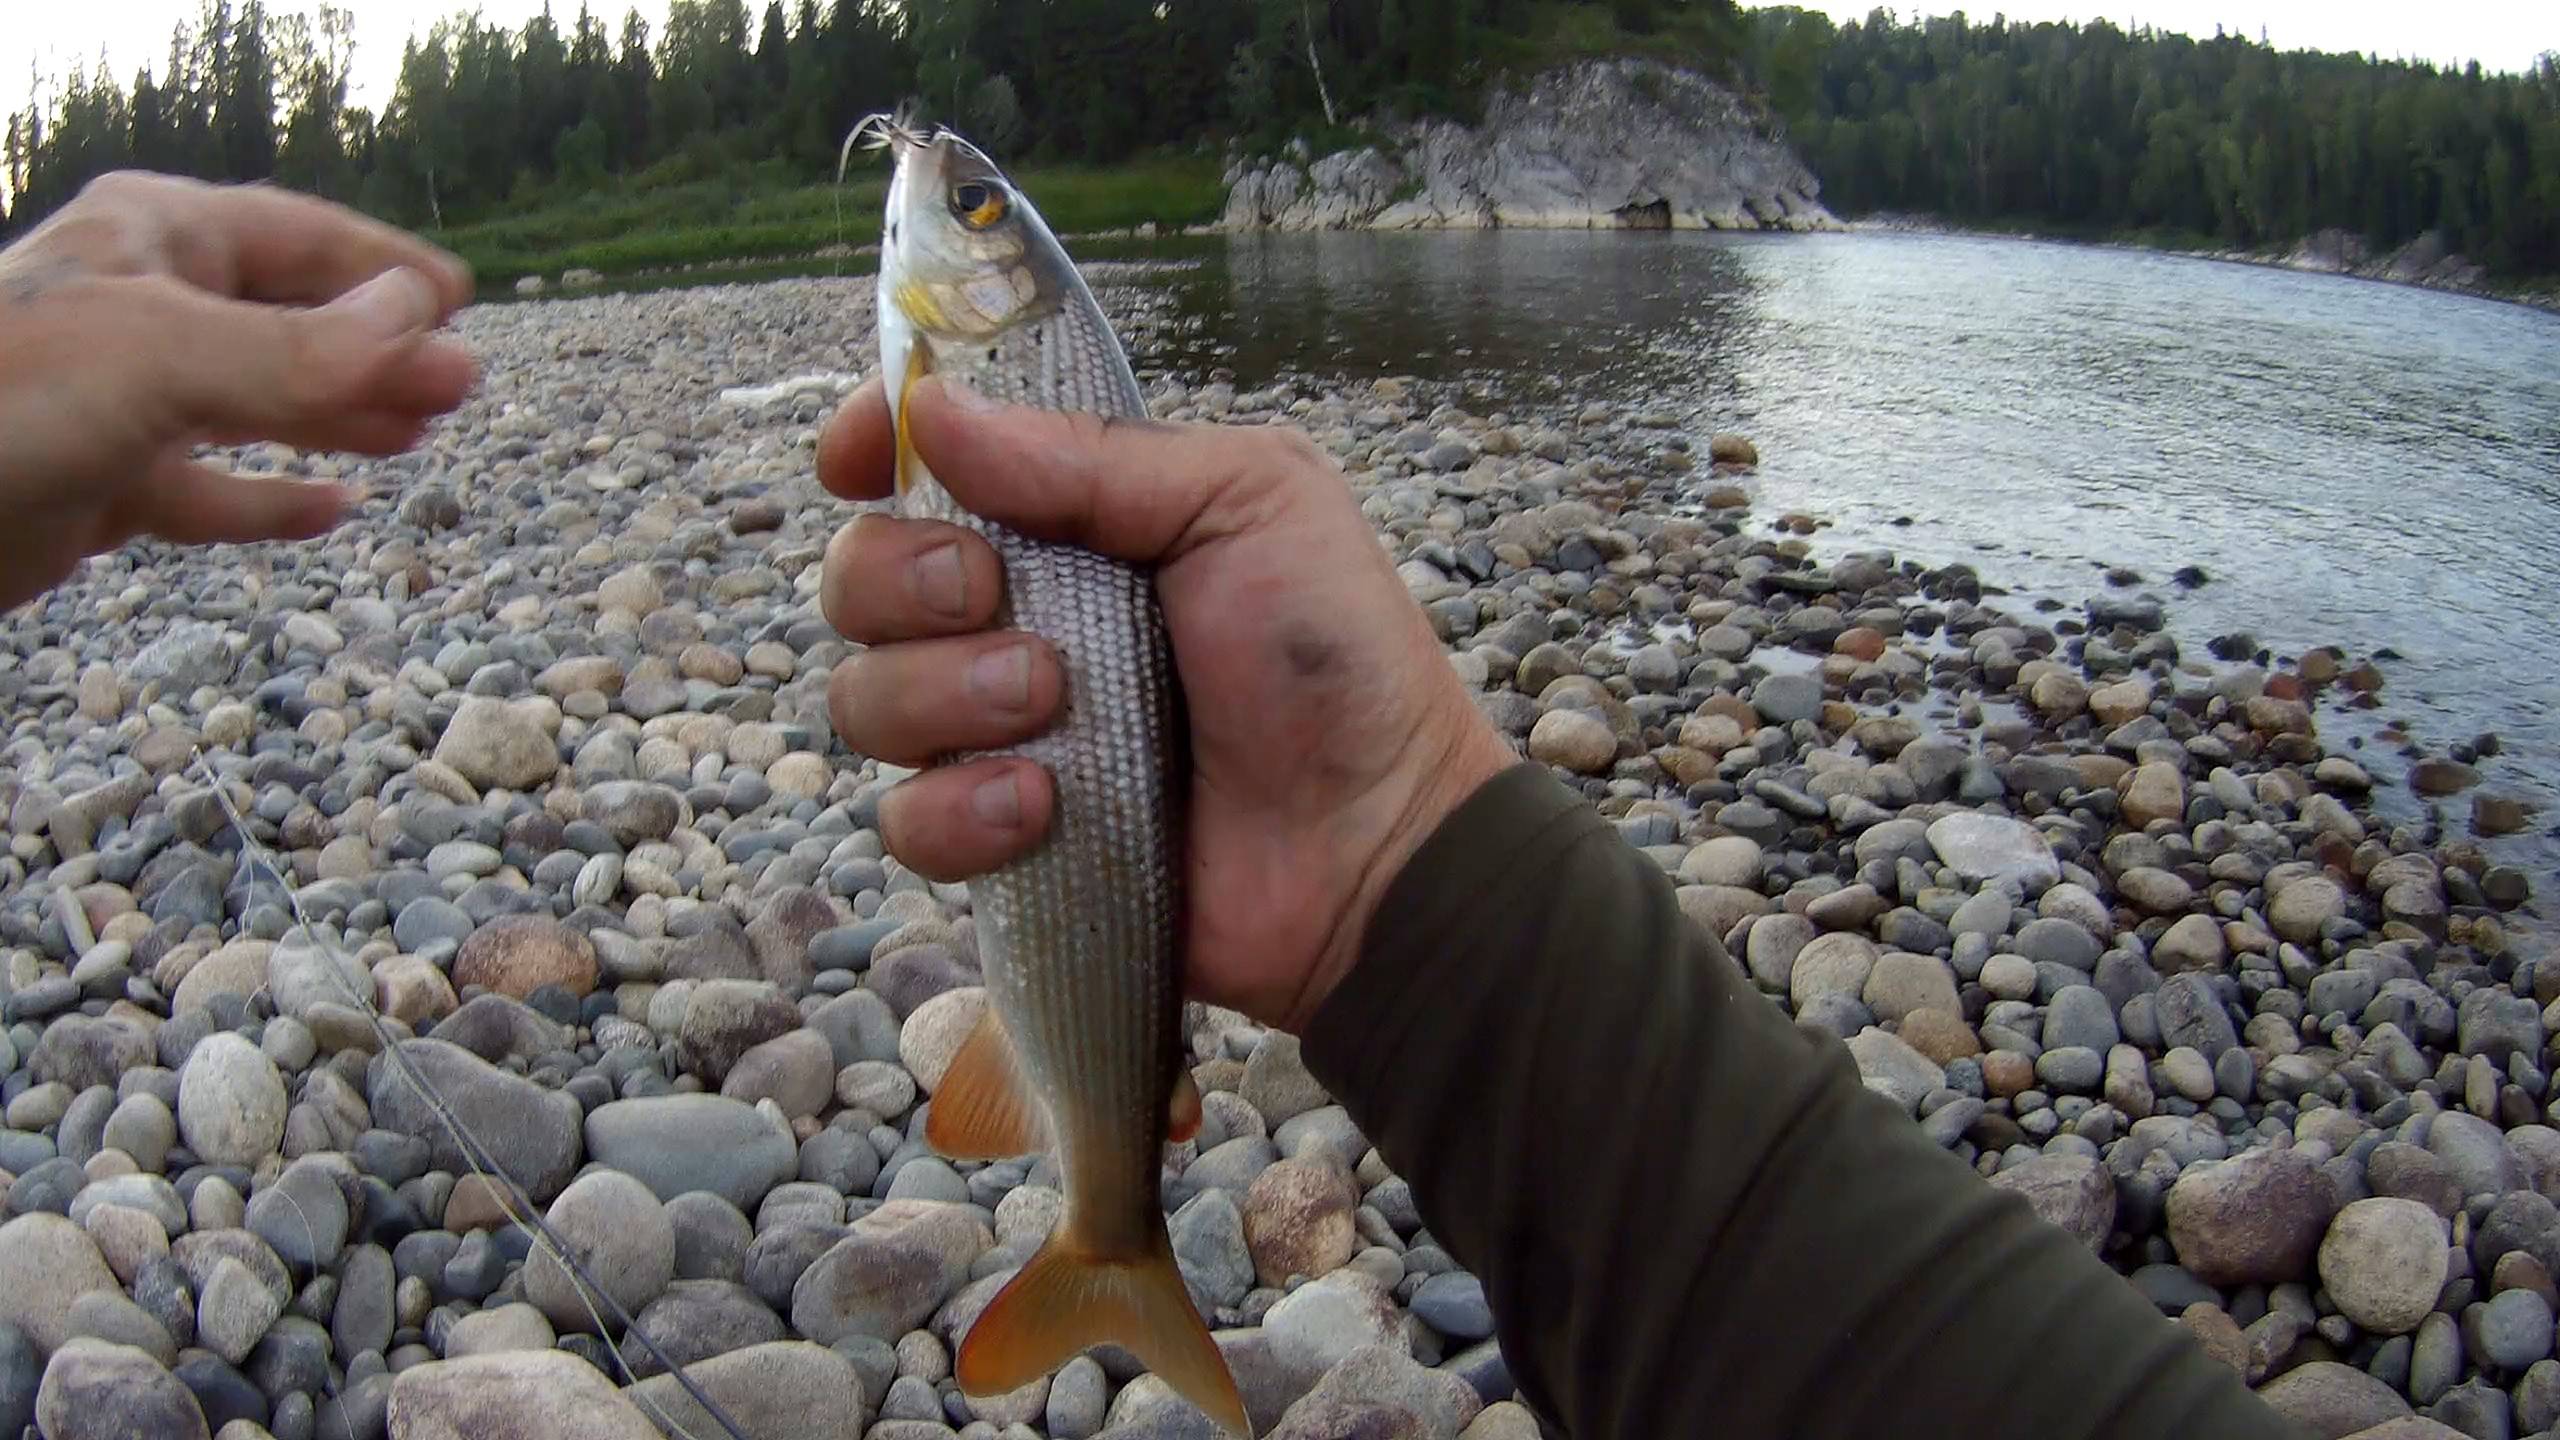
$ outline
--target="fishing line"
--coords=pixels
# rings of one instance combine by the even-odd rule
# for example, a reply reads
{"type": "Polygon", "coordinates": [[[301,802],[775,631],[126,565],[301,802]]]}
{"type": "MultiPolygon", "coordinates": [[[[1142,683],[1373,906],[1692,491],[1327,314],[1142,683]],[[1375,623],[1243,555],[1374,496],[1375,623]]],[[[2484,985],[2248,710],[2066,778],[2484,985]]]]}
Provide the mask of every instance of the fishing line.
{"type": "MultiPolygon", "coordinates": [[[[621,1304],[597,1282],[571,1248],[526,1201],[520,1208],[515,1199],[524,1192],[409,1058],[368,994],[358,993],[338,963],[325,967],[373,1032],[398,1075],[416,1091],[455,1144],[473,1174],[485,1182],[504,1215],[572,1278],[572,1290],[602,1336],[610,1334],[606,1311],[628,1339],[635,1339],[731,1440],[750,1440],[745,1430],[672,1359],[621,1304]]],[[[258,840],[200,747],[193,759],[233,832],[241,838],[244,859],[272,875],[294,920],[294,928],[332,961],[352,960],[322,938],[272,853],[258,840]]],[[[635,1388],[639,1380],[618,1345],[606,1345],[627,1382],[622,1392],[650,1414],[653,1422],[687,1440],[695,1440],[694,1434],[635,1388]]]]}

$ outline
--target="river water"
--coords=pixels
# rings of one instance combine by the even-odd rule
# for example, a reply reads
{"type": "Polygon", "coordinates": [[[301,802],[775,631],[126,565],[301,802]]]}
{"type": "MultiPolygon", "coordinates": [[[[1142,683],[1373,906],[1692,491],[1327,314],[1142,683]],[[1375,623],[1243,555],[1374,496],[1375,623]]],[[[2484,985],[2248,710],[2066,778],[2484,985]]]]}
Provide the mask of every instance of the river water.
{"type": "MultiPolygon", "coordinates": [[[[1227,366],[1243,384],[1403,373],[1464,384],[1474,409],[1597,402],[1682,415],[1696,434],[1737,429],[1758,443],[1757,514],[1800,509],[1835,523],[1816,542],[1821,553],[1880,546],[1932,564],[1966,560],[1991,584],[2080,606],[2115,565],[2139,571],[2191,656],[2224,632],[2247,631],[2281,656],[2329,643],[2357,660],[2387,648],[2382,709],[2359,717],[2324,709],[2323,730],[2368,737],[2360,758],[2385,779],[2406,767],[2375,731],[2395,720],[2432,751],[2493,731],[2503,748],[2482,766],[2489,787],[2541,801],[2540,837],[2500,843],[2498,851],[2549,874],[2560,791],[2560,316],[2405,287],[2129,251],[1987,238],[1885,234],[1813,237],[1493,232],[1245,236],[1162,248],[1189,263],[1159,273],[1180,323],[1142,350],[1140,364],[1192,374],[1227,366]],[[2210,577],[2191,592],[2170,582],[2187,565],[2210,577]]],[[[2386,810],[2409,817],[2420,804],[2396,789],[2386,810]]],[[[2467,830],[2467,797],[2445,811],[2467,830]]]]}

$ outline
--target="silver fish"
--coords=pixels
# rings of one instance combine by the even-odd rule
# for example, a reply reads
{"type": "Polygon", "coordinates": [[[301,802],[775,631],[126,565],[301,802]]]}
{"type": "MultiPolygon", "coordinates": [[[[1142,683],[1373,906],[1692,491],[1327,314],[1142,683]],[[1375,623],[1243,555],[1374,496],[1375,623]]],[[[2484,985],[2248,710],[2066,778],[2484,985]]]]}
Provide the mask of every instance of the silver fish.
{"type": "Polygon", "coordinates": [[[986,1308],[959,1345],[954,1374],[966,1394],[1016,1390],[1098,1343],[1118,1343],[1230,1432],[1252,1433],[1234,1381],[1178,1271],[1162,1216],[1158,1179],[1165,1142],[1199,1121],[1180,1037],[1183,810],[1188,781],[1177,679],[1150,572],[1084,550],[1033,540],[967,512],[928,471],[910,443],[904,393],[928,373],[955,378],[998,401],[1053,410],[1145,418],[1144,400],[1119,341],[1080,275],[1032,203],[985,154],[956,135],[876,116],[855,131],[895,155],[883,226],[878,315],[884,377],[897,432],[897,491],[903,513],[961,524],[986,536],[1005,567],[1005,606],[996,623],[1037,634],[1056,649],[1065,673],[1066,715],[1049,733],[1012,751],[1040,762],[1055,779],[1054,822],[1040,847],[971,885],[990,1009],[931,1096],[927,1143],[955,1158],[995,1158],[1055,1147],[1067,1195],[1058,1230],[986,1308]]]}

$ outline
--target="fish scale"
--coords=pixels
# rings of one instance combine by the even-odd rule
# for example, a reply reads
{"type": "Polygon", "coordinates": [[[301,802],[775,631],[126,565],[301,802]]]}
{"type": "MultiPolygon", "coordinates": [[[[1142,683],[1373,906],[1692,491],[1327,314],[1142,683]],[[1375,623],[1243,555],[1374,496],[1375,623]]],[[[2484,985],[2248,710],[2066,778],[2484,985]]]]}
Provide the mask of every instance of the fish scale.
{"type": "MultiPolygon", "coordinates": [[[[1047,835],[1036,848],[970,883],[990,1015],[958,1051],[928,1110],[927,1142],[960,1158],[991,1158],[1047,1145],[1057,1153],[1066,1204],[1056,1233],[989,1304],[961,1342],[954,1373],[967,1393],[1001,1393],[1033,1380],[1095,1343],[1119,1343],[1232,1432],[1251,1433],[1241,1400],[1173,1259],[1158,1193],[1163,1149],[1189,1085],[1180,1040],[1183,810],[1188,784],[1179,683],[1151,572],[1080,548],[1034,539],[968,511],[931,474],[898,424],[902,512],[964,526],[986,537],[1004,568],[1004,596],[995,623],[1042,637],[1063,671],[1063,714],[1043,736],[999,752],[1034,759],[1053,777],[1055,801],[1047,835]]],[[[1146,418],[1144,398],[1107,318],[1032,206],[981,154],[944,131],[925,136],[880,121],[899,162],[890,190],[879,285],[883,358],[895,415],[915,378],[936,373],[1008,404],[1106,418],[1146,418]]]]}

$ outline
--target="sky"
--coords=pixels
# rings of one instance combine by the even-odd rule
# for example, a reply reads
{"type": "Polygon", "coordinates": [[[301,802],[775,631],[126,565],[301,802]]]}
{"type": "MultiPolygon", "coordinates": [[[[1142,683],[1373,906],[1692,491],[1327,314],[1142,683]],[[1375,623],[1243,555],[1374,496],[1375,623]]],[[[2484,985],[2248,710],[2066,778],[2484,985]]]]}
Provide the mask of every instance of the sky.
{"type": "MultiPolygon", "coordinates": [[[[2397,0],[1982,0],[1963,7],[1951,0],[1887,5],[1902,16],[1963,10],[1982,17],[1999,11],[2021,20],[2112,20],[2125,29],[2140,25],[2210,37],[2217,26],[2254,37],[2261,33],[2278,48],[2348,50],[2459,65],[2475,59],[2491,70],[2522,70],[2546,49],[2560,49],[2560,8],[2542,0],[2444,0],[2420,6],[2397,0]]],[[[0,0],[0,112],[16,112],[27,102],[30,62],[50,73],[93,65],[102,48],[121,81],[147,62],[158,68],[174,25],[201,12],[201,0],[0,0]]],[[[541,9],[544,0],[337,0],[356,15],[353,102],[379,111],[390,94],[404,40],[441,16],[475,6],[488,21],[512,28],[541,9]]],[[[616,35],[625,9],[637,8],[657,29],[666,0],[593,0],[616,35]]],[[[1863,18],[1877,0],[1808,0],[1841,20],[1863,18]]],[[[553,0],[554,15],[565,25],[577,14],[578,0],[553,0]]],[[[272,10],[295,10],[298,0],[269,0],[272,10]]]]}

